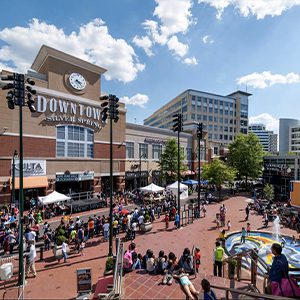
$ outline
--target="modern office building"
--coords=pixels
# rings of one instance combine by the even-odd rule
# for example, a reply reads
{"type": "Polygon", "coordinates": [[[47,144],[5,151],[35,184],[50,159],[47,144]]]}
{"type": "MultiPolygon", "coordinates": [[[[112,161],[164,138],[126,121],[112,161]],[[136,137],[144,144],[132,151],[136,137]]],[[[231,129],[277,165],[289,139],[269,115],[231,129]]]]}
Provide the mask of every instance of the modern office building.
{"type": "Polygon", "coordinates": [[[296,154],[300,154],[300,125],[298,126],[290,127],[289,134],[290,138],[289,145],[289,151],[294,153],[296,154]]]}
{"type": "Polygon", "coordinates": [[[144,120],[144,125],[154,126],[155,127],[172,129],[172,116],[177,113],[182,113],[184,122],[186,123],[197,122],[202,122],[206,125],[206,129],[208,133],[208,140],[226,144],[230,143],[239,132],[247,134],[248,128],[248,99],[251,94],[241,91],[237,91],[226,96],[218,95],[201,91],[189,89],[179,95],[156,111],[150,116],[144,120]]]}
{"type": "Polygon", "coordinates": [[[289,155],[278,155],[276,156],[268,156],[264,157],[263,181],[265,185],[267,183],[274,185],[275,195],[275,200],[287,200],[290,196],[290,182],[294,180],[300,180],[300,159],[298,155],[293,156],[289,155]]]}
{"type": "Polygon", "coordinates": [[[259,138],[260,142],[263,147],[263,150],[269,153],[276,154],[277,152],[277,134],[275,134],[273,133],[275,132],[266,130],[266,126],[262,124],[252,124],[248,127],[248,131],[253,133],[259,138]]]}
{"type": "Polygon", "coordinates": [[[296,132],[292,132],[291,128],[295,128],[300,127],[300,120],[295,119],[281,118],[279,120],[279,154],[281,155],[285,155],[290,151],[295,151],[291,149],[296,149],[296,139],[298,138],[296,132]],[[294,143],[292,148],[292,139],[291,141],[292,136],[293,135],[295,139],[293,140],[294,143]]]}
{"type": "MultiPolygon", "coordinates": [[[[110,138],[109,122],[102,122],[102,110],[99,98],[101,94],[101,75],[107,71],[103,68],[57,50],[46,46],[42,46],[33,63],[31,69],[26,76],[34,79],[36,92],[35,103],[36,112],[32,113],[26,106],[23,110],[24,186],[25,201],[28,202],[32,197],[43,196],[54,190],[65,193],[107,190],[110,170],[109,158],[110,138]]],[[[19,153],[19,106],[12,110],[7,107],[6,98],[7,91],[0,91],[0,202],[9,202],[11,198],[12,182],[12,158],[16,149],[19,153]]],[[[123,142],[125,137],[125,116],[126,112],[124,104],[120,103],[119,109],[120,113],[118,122],[113,124],[113,164],[114,186],[117,191],[125,188],[125,146],[123,142]]],[[[20,166],[17,158],[16,169],[16,197],[18,200],[19,180],[18,170],[20,166]]],[[[10,73],[6,71],[2,71],[2,75],[10,73]]]]}

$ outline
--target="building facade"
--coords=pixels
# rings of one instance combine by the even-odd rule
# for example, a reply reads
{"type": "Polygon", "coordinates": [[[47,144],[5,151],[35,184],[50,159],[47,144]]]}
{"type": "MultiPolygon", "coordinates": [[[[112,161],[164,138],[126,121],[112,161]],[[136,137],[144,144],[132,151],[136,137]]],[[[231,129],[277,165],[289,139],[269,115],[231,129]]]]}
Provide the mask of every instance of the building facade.
{"type": "MultiPolygon", "coordinates": [[[[72,193],[84,191],[94,191],[107,190],[109,178],[109,122],[102,122],[102,110],[99,98],[101,94],[101,75],[107,70],[47,46],[42,46],[33,63],[31,69],[26,76],[34,80],[37,93],[35,97],[35,105],[36,112],[31,113],[27,107],[23,107],[24,184],[25,202],[33,197],[42,196],[54,190],[64,193],[72,193]]],[[[19,107],[13,110],[8,109],[5,99],[7,92],[0,90],[0,202],[9,202],[11,198],[12,180],[12,158],[15,150],[19,151],[19,107]]],[[[114,186],[117,190],[125,188],[125,146],[123,142],[125,135],[125,118],[126,112],[124,104],[120,103],[120,109],[119,121],[113,124],[113,158],[114,186]]],[[[16,158],[16,196],[18,199],[18,171],[20,167],[16,158]]],[[[2,70],[2,75],[9,73],[2,70]]]]}
{"type": "MultiPolygon", "coordinates": [[[[158,163],[164,150],[165,144],[168,139],[177,139],[177,133],[171,130],[142,125],[127,123],[126,126],[126,136],[125,140],[126,148],[125,179],[125,186],[128,191],[152,183],[159,185],[164,184],[158,163]]],[[[184,150],[185,159],[184,164],[187,164],[188,170],[182,175],[192,178],[196,177],[198,157],[196,157],[197,149],[197,137],[192,128],[190,132],[184,132],[180,133],[180,147],[184,150]]],[[[204,134],[204,138],[201,144],[201,166],[207,162],[208,148],[205,147],[207,134],[204,134]]]]}
{"type": "Polygon", "coordinates": [[[263,178],[264,184],[268,183],[273,185],[275,190],[275,199],[282,200],[288,200],[290,193],[290,182],[294,180],[300,180],[300,159],[297,155],[295,156],[290,156],[288,155],[284,156],[278,155],[280,156],[268,156],[264,157],[264,161],[263,178]]]}
{"type": "Polygon", "coordinates": [[[198,122],[202,122],[205,124],[208,135],[208,140],[224,144],[230,143],[239,132],[247,134],[248,128],[248,99],[251,94],[240,91],[235,92],[226,96],[218,95],[190,89],[185,91],[163,106],[150,116],[144,120],[144,125],[155,126],[153,127],[172,129],[172,116],[177,113],[182,113],[183,117],[184,123],[198,122]]]}
{"type": "Polygon", "coordinates": [[[295,119],[281,118],[279,120],[279,154],[281,155],[285,155],[290,151],[294,151],[290,149],[297,147],[296,146],[296,144],[293,144],[293,148],[292,145],[291,140],[292,134],[294,137],[294,143],[296,142],[296,132],[292,132],[291,128],[293,128],[300,127],[300,120],[295,119]]]}
{"type": "Polygon", "coordinates": [[[269,153],[276,154],[277,152],[277,134],[273,134],[275,132],[266,130],[266,126],[262,124],[251,124],[248,129],[248,131],[254,133],[259,139],[264,151],[269,153]]]}
{"type": "Polygon", "coordinates": [[[289,151],[294,153],[296,154],[300,154],[300,124],[299,126],[291,127],[290,126],[289,133],[289,138],[290,136],[289,143],[289,151]]]}

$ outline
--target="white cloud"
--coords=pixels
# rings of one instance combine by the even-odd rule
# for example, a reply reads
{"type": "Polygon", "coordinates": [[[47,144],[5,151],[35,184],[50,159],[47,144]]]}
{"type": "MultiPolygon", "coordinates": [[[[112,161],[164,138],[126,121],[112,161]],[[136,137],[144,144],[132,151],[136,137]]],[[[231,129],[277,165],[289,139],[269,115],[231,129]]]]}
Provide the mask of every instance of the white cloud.
{"type": "Polygon", "coordinates": [[[126,96],[120,98],[120,102],[121,101],[128,105],[138,106],[143,108],[145,104],[149,101],[149,97],[148,96],[143,94],[138,93],[130,98],[126,96]]]}
{"type": "Polygon", "coordinates": [[[243,16],[247,17],[250,15],[254,15],[258,19],[264,19],[267,15],[272,17],[281,15],[285,11],[295,6],[300,5],[300,0],[198,0],[198,3],[204,3],[216,8],[217,10],[217,18],[221,18],[223,13],[224,9],[231,5],[240,12],[243,16]]]}
{"type": "MultiPolygon", "coordinates": [[[[152,44],[167,45],[169,50],[178,58],[181,58],[187,54],[188,50],[188,45],[183,43],[178,40],[177,34],[186,34],[190,26],[196,22],[192,15],[191,10],[193,4],[193,0],[155,0],[156,4],[157,4],[153,13],[153,16],[157,18],[157,20],[145,20],[142,24],[152,42],[152,44]]],[[[180,61],[184,62],[183,60],[180,61]]]]}
{"type": "Polygon", "coordinates": [[[267,113],[262,113],[262,114],[255,116],[249,117],[249,124],[262,124],[266,125],[266,129],[278,134],[279,130],[279,119],[277,119],[271,115],[267,113]]]}
{"type": "Polygon", "coordinates": [[[174,54],[180,57],[182,57],[186,55],[188,51],[188,45],[182,43],[178,41],[178,40],[177,36],[172,36],[168,41],[167,45],[169,50],[173,51],[174,54]]]}
{"type": "Polygon", "coordinates": [[[214,43],[214,39],[213,41],[208,35],[205,35],[202,39],[203,43],[205,44],[210,43],[208,44],[213,44],[214,43]]]}
{"type": "Polygon", "coordinates": [[[0,31],[0,40],[6,44],[0,47],[0,63],[5,64],[12,62],[19,71],[24,72],[29,68],[34,58],[42,44],[45,44],[108,69],[108,72],[104,75],[107,80],[116,79],[125,83],[134,80],[139,72],[145,69],[145,65],[140,63],[134,49],[123,39],[118,39],[111,36],[105,23],[100,19],[95,19],[88,23],[81,26],[78,32],[73,32],[66,34],[63,29],[58,28],[54,25],[51,25],[37,19],[32,19],[26,27],[17,26],[12,28],[6,28],[0,31]]]}
{"type": "Polygon", "coordinates": [[[138,47],[142,48],[148,56],[153,56],[154,54],[151,49],[152,47],[152,42],[148,36],[145,36],[141,37],[135,36],[133,39],[133,43],[138,47]]]}
{"type": "Polygon", "coordinates": [[[292,72],[287,74],[288,75],[276,74],[272,74],[272,73],[268,71],[263,71],[265,72],[259,73],[255,72],[242,77],[237,79],[238,84],[246,84],[255,88],[258,88],[263,89],[271,86],[277,84],[288,84],[299,83],[300,81],[300,75],[292,72]]]}
{"type": "Polygon", "coordinates": [[[193,56],[194,57],[186,58],[184,59],[183,62],[184,63],[188,65],[198,65],[198,63],[197,59],[193,56]]]}

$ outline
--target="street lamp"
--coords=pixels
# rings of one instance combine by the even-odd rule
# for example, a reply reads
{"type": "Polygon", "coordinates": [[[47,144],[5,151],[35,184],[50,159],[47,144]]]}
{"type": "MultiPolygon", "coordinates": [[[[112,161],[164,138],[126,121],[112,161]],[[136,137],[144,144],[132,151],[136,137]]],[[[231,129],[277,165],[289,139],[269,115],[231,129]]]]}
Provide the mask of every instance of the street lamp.
{"type": "MultiPolygon", "coordinates": [[[[12,186],[11,201],[10,206],[12,210],[12,204],[16,205],[15,204],[15,161],[18,157],[18,155],[17,150],[15,150],[13,155],[12,168],[12,186]]],[[[12,211],[13,213],[13,210],[12,211]]]]}
{"type": "Polygon", "coordinates": [[[139,188],[141,188],[141,180],[142,182],[141,175],[141,169],[142,167],[141,162],[142,164],[141,160],[142,158],[146,158],[146,154],[144,153],[142,153],[139,157],[139,188]]]}
{"type": "Polygon", "coordinates": [[[113,248],[112,244],[113,232],[112,226],[113,210],[113,143],[112,145],[113,137],[113,132],[112,128],[113,122],[117,123],[119,119],[119,108],[118,110],[119,105],[118,103],[119,99],[114,95],[106,95],[100,97],[100,100],[109,100],[101,104],[102,110],[102,122],[106,121],[107,117],[109,117],[110,121],[110,177],[110,193],[109,226],[109,250],[108,257],[113,256],[113,248]]]}
{"type": "Polygon", "coordinates": [[[7,103],[9,109],[13,109],[17,106],[19,106],[19,152],[20,156],[19,161],[19,224],[19,257],[18,280],[18,284],[20,287],[24,286],[24,253],[23,234],[24,236],[23,227],[24,200],[23,181],[23,116],[22,110],[23,106],[27,106],[32,114],[36,111],[34,104],[35,102],[32,96],[36,94],[36,90],[32,90],[32,86],[36,83],[28,77],[25,81],[25,74],[13,73],[13,75],[7,75],[1,76],[1,81],[10,81],[6,85],[2,86],[2,90],[9,90],[6,97],[7,103]]]}

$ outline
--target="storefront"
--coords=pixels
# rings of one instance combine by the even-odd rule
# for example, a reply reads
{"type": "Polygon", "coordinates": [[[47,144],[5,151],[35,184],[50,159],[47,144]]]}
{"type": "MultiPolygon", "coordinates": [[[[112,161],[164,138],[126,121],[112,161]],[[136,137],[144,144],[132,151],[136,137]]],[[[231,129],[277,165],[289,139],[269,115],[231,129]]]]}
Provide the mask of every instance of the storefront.
{"type": "MultiPolygon", "coordinates": [[[[34,168],[37,173],[40,167],[43,171],[34,178],[24,175],[25,198],[43,196],[55,190],[65,193],[89,191],[100,192],[103,186],[102,182],[109,176],[110,169],[109,160],[110,137],[109,122],[102,122],[102,108],[99,98],[101,94],[101,76],[106,70],[83,60],[46,46],[42,46],[33,63],[27,76],[35,81],[36,93],[34,106],[37,112],[31,113],[27,107],[23,107],[23,137],[24,159],[25,168],[34,168]]],[[[6,99],[7,91],[0,91],[0,203],[10,202],[12,187],[12,159],[15,149],[19,150],[19,122],[18,107],[12,110],[7,108],[6,99]]],[[[125,104],[119,103],[119,119],[117,123],[113,123],[113,156],[114,191],[123,190],[125,186],[125,146],[123,142],[125,138],[125,104]]],[[[18,177],[16,173],[16,189],[18,186],[18,177]]],[[[2,70],[2,75],[10,73],[2,70]]]]}
{"type": "Polygon", "coordinates": [[[128,190],[133,190],[138,188],[143,187],[148,185],[149,176],[149,172],[147,171],[140,171],[142,172],[136,171],[129,171],[125,172],[125,189],[128,190]]]}

